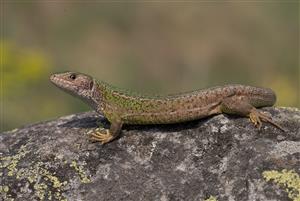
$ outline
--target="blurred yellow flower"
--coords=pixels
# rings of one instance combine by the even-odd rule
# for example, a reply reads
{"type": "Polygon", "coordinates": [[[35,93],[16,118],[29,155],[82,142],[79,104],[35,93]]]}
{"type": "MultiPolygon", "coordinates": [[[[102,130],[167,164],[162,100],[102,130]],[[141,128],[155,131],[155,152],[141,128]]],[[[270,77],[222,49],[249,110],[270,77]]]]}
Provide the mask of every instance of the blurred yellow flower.
{"type": "Polygon", "coordinates": [[[44,76],[48,74],[50,66],[50,61],[45,54],[40,51],[36,49],[29,48],[19,47],[15,44],[9,41],[1,41],[0,44],[1,48],[1,52],[3,56],[3,61],[2,65],[3,65],[2,71],[3,75],[3,90],[8,92],[17,88],[20,89],[26,85],[32,83],[36,83],[42,79],[44,79],[44,76]]]}

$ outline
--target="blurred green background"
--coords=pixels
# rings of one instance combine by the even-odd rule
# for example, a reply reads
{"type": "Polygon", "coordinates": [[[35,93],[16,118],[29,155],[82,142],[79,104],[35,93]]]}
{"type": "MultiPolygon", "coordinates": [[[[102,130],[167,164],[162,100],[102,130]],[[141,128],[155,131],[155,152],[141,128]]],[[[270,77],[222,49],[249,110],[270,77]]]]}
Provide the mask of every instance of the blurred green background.
{"type": "Polygon", "coordinates": [[[90,110],[85,104],[54,87],[49,81],[49,74],[56,72],[69,70],[83,72],[118,86],[142,92],[165,94],[186,91],[229,83],[239,83],[274,88],[278,97],[277,105],[300,107],[299,64],[299,1],[273,1],[236,2],[232,1],[224,3],[193,2],[185,3],[181,2],[129,3],[90,1],[86,3],[78,1],[32,1],[18,2],[2,1],[1,6],[1,107],[1,130],[7,130],[31,123],[55,118],[64,115],[90,110]]]}

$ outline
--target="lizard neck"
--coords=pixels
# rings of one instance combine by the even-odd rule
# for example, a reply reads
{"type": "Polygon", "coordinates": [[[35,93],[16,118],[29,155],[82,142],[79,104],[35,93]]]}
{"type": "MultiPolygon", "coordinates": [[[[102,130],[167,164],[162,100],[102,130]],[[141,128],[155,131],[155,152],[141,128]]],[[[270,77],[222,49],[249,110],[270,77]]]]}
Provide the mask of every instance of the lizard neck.
{"type": "Polygon", "coordinates": [[[96,111],[101,113],[103,109],[103,99],[102,88],[96,80],[93,80],[94,84],[93,83],[93,88],[91,89],[89,97],[84,100],[86,103],[96,111]]]}

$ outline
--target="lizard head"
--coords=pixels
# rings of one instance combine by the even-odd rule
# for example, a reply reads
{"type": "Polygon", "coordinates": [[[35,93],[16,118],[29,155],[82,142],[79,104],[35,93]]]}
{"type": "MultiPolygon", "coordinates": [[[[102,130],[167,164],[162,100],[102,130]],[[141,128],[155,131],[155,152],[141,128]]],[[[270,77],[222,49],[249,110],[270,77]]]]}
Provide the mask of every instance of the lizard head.
{"type": "Polygon", "coordinates": [[[63,72],[65,73],[60,73],[54,74],[50,76],[50,81],[58,87],[65,91],[82,99],[88,101],[92,99],[92,95],[94,90],[95,80],[90,76],[84,74],[73,72],[63,72]]]}

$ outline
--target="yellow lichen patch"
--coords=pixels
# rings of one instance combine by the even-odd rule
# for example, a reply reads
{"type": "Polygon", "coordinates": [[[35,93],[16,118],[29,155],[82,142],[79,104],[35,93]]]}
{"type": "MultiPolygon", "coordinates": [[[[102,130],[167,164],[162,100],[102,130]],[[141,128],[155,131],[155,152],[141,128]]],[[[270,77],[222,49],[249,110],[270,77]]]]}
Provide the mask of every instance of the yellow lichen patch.
{"type": "Polygon", "coordinates": [[[64,187],[67,183],[67,181],[61,182],[58,177],[55,176],[55,174],[44,168],[42,162],[37,162],[34,166],[27,169],[21,169],[17,174],[17,179],[26,178],[30,183],[34,183],[35,194],[39,199],[43,200],[45,199],[50,200],[54,197],[56,201],[57,200],[61,200],[59,201],[66,200],[63,196],[62,197],[61,191],[63,191],[64,187]],[[52,190],[53,192],[49,189],[50,186],[56,190],[52,190]],[[50,180],[50,184],[49,186],[49,182],[50,180]]]}
{"type": "MultiPolygon", "coordinates": [[[[46,167],[50,164],[42,162],[37,162],[27,167],[18,168],[18,164],[23,157],[29,152],[26,148],[26,146],[22,146],[19,150],[16,155],[10,156],[0,157],[0,169],[1,177],[3,177],[5,172],[7,172],[7,176],[14,176],[16,180],[26,180],[33,185],[34,190],[34,194],[38,199],[43,200],[55,200],[66,201],[66,198],[62,194],[66,185],[67,185],[67,181],[60,181],[59,177],[57,177],[55,172],[50,172],[46,167]],[[5,169],[8,171],[3,171],[5,169]]],[[[78,174],[82,183],[90,183],[91,181],[85,173],[82,166],[79,165],[73,160],[69,167],[73,167],[78,174]]],[[[9,193],[10,187],[6,185],[2,185],[0,188],[0,197],[4,197],[6,201],[9,200],[11,196],[9,193]]],[[[67,164],[66,160],[64,164],[67,164]]]]}
{"type": "Polygon", "coordinates": [[[77,161],[72,161],[72,163],[70,165],[71,168],[72,166],[79,175],[80,179],[82,183],[90,183],[91,181],[87,176],[85,172],[83,171],[83,167],[78,165],[76,162],[77,161]]]}
{"type": "Polygon", "coordinates": [[[40,175],[45,176],[47,181],[49,179],[52,184],[52,188],[53,187],[60,190],[60,188],[66,185],[67,183],[67,181],[61,182],[59,181],[58,177],[57,177],[52,174],[47,170],[43,168],[40,168],[40,175]]]}
{"type": "MultiPolygon", "coordinates": [[[[46,169],[42,167],[44,163],[39,162],[34,165],[27,168],[22,168],[18,169],[17,166],[20,160],[25,157],[25,155],[29,152],[26,148],[26,146],[22,146],[15,155],[11,156],[0,157],[0,168],[1,176],[3,176],[3,169],[7,169],[7,176],[11,177],[15,176],[16,180],[26,179],[29,182],[34,184],[33,186],[35,190],[35,195],[41,200],[48,199],[52,198],[52,192],[48,188],[50,182],[51,187],[55,189],[54,199],[58,200],[65,200],[65,199],[60,192],[63,191],[63,187],[68,183],[66,181],[60,182],[59,178],[52,173],[46,169]]],[[[0,186],[0,193],[7,198],[11,195],[6,193],[10,190],[8,186],[0,186]]]]}
{"type": "Polygon", "coordinates": [[[285,188],[285,190],[288,194],[288,197],[292,199],[294,201],[300,201],[300,179],[299,174],[298,174],[293,170],[289,170],[283,169],[282,171],[278,171],[274,170],[266,171],[263,172],[263,176],[266,180],[267,181],[273,180],[275,183],[285,188]]]}
{"type": "Polygon", "coordinates": [[[217,201],[217,198],[215,196],[211,196],[207,199],[204,200],[206,201],[217,201]]]}
{"type": "MultiPolygon", "coordinates": [[[[25,146],[21,146],[21,147],[18,151],[16,155],[12,156],[0,157],[0,169],[7,168],[8,170],[8,176],[13,176],[17,171],[17,167],[16,169],[18,162],[19,164],[20,159],[21,159],[30,151],[27,151],[25,146]]],[[[2,177],[2,174],[1,175],[2,177]]]]}
{"type": "Polygon", "coordinates": [[[14,201],[14,198],[12,198],[12,195],[8,194],[9,189],[10,190],[8,186],[4,185],[5,186],[0,186],[0,197],[1,201],[2,199],[6,201],[14,201]]]}
{"type": "MultiPolygon", "coordinates": [[[[17,172],[18,171],[17,166],[19,162],[19,161],[30,151],[26,150],[26,146],[21,146],[21,147],[15,155],[11,156],[0,157],[0,175],[2,178],[4,173],[3,169],[7,169],[8,170],[7,175],[11,177],[12,176],[14,176],[17,172]]],[[[9,186],[5,185],[4,186],[0,186],[0,192],[1,196],[5,198],[5,200],[13,200],[8,192],[9,192],[9,186]]]]}
{"type": "Polygon", "coordinates": [[[9,187],[5,185],[4,186],[0,186],[0,193],[7,193],[9,191],[9,187]]]}
{"type": "Polygon", "coordinates": [[[41,200],[45,200],[46,191],[47,189],[47,185],[43,183],[35,183],[34,186],[35,191],[35,195],[41,200]]]}

